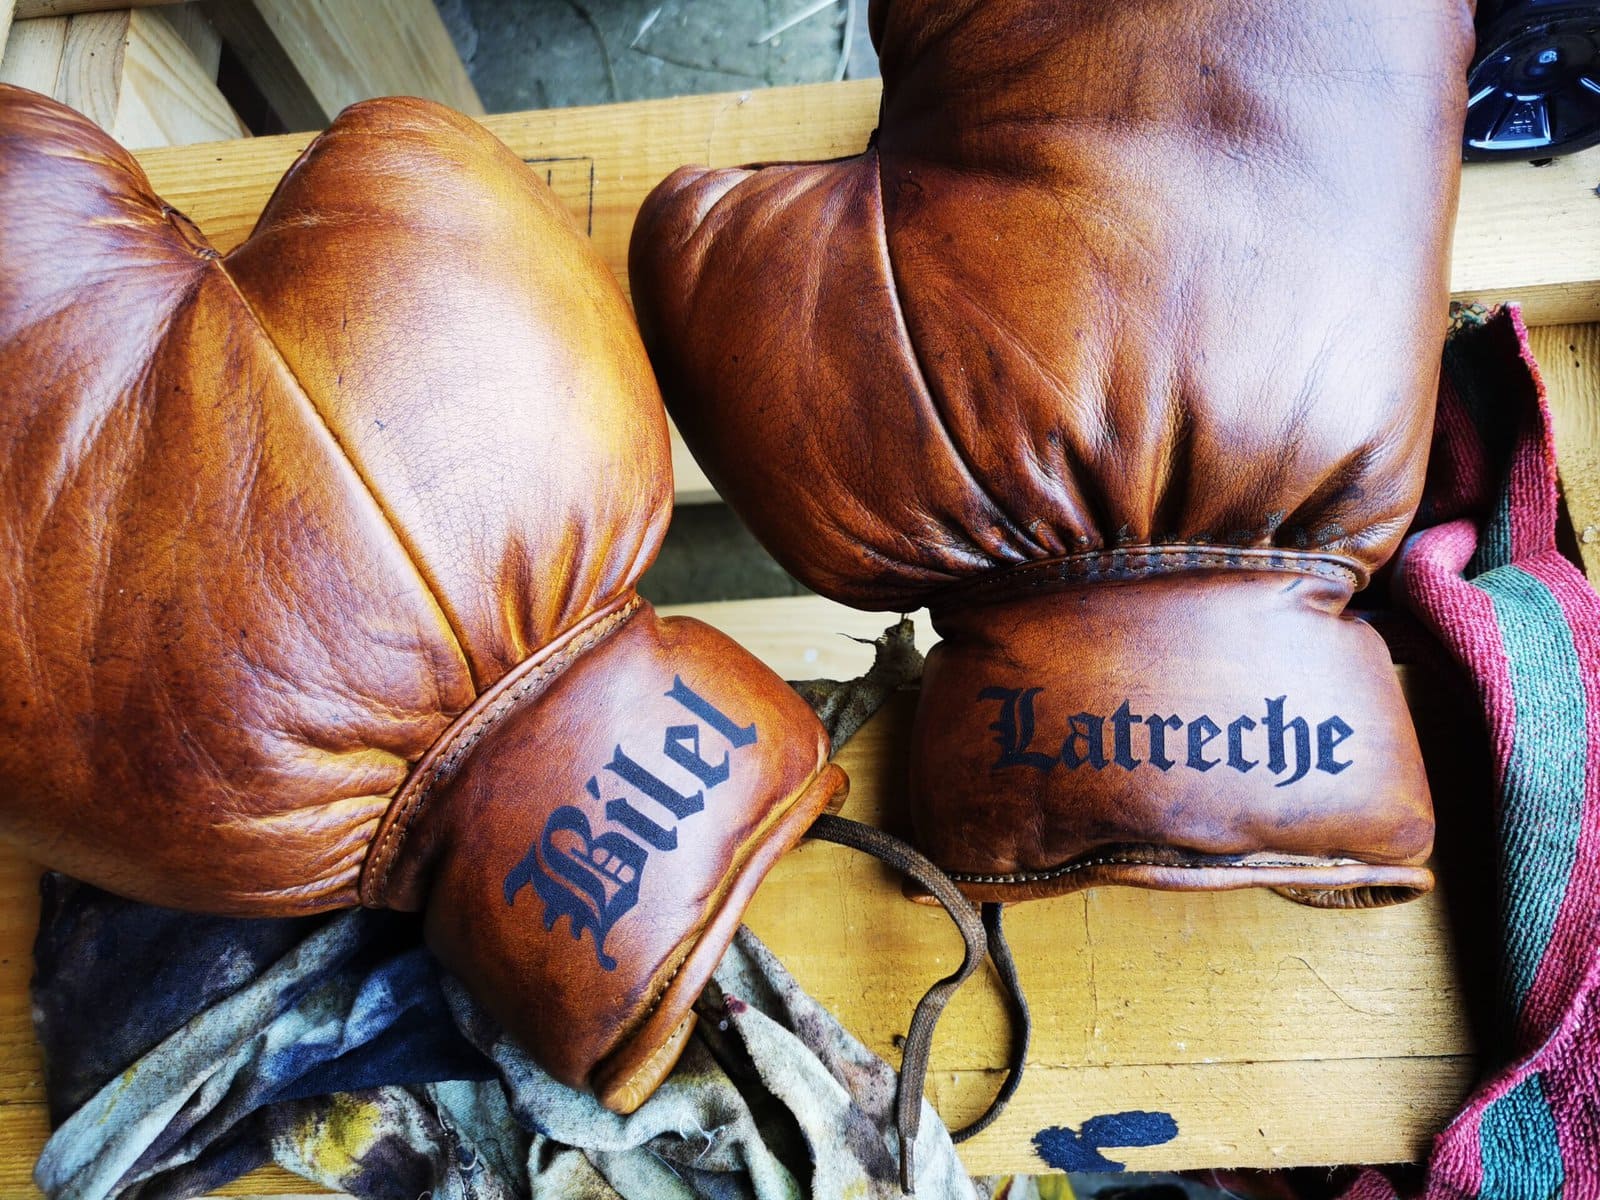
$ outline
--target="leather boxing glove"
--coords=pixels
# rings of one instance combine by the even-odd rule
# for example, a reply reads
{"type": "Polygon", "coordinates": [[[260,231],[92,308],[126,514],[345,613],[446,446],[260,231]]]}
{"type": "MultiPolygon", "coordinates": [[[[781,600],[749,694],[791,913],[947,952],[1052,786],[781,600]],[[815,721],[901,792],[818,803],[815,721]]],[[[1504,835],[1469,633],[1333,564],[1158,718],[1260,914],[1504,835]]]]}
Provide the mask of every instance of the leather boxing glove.
{"type": "Polygon", "coordinates": [[[879,128],[864,154],[835,162],[675,172],[644,203],[630,250],[634,301],[670,410],[713,481],[783,564],[817,591],[860,608],[930,608],[942,641],[929,656],[912,749],[913,820],[921,848],[975,899],[1019,900],[1107,882],[1190,890],[1272,885],[1303,901],[1338,907],[1406,899],[1431,887],[1432,807],[1413,729],[1382,640],[1344,607],[1397,546],[1420,496],[1443,333],[1473,12],[1467,0],[1310,0],[1291,4],[1233,0],[873,0],[869,22],[885,80],[879,128]]]}
{"type": "Polygon", "coordinates": [[[430,947],[553,1075],[624,1111],[637,1105],[671,1068],[694,1022],[692,1006],[765,872],[844,788],[819,722],[790,688],[728,639],[692,619],[659,620],[633,589],[670,519],[671,477],[661,399],[620,289],[562,208],[522,162],[472,121],[421,100],[377,100],[348,109],[289,169],[248,240],[225,256],[154,193],[134,160],[81,116],[30,92],[0,87],[0,679],[0,832],[44,863],[143,902],[241,915],[303,914],[359,904],[422,911],[430,947]]]}

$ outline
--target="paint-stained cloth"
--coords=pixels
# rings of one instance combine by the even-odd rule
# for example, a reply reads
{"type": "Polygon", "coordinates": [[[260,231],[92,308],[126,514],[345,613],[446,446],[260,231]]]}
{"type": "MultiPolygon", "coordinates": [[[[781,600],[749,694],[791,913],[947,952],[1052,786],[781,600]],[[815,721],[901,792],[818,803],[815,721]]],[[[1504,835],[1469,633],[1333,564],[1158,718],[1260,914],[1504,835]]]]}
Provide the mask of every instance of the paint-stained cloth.
{"type": "MultiPolygon", "coordinates": [[[[708,1198],[899,1195],[893,1113],[895,1075],[803,992],[759,940],[741,928],[707,992],[712,1012],[667,1083],[632,1116],[617,1116],[542,1072],[422,950],[413,918],[361,909],[314,921],[216,921],[130,904],[58,876],[47,876],[36,994],[52,1107],[63,1120],[38,1162],[36,1181],[52,1197],[196,1196],[268,1161],[363,1198],[493,1200],[522,1196],[708,1198]]],[[[918,1194],[934,1197],[974,1195],[941,1122],[926,1107],[917,1149],[918,1194]]]]}

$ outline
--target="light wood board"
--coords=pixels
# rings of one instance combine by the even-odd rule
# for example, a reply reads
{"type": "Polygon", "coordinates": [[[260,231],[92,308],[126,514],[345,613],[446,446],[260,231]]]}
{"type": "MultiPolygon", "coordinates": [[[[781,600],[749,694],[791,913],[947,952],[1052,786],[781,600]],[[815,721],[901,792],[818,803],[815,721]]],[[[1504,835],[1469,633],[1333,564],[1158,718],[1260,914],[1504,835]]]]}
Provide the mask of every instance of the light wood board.
{"type": "MultiPolygon", "coordinates": [[[[483,122],[520,155],[545,172],[625,285],[627,244],[637,207],[652,186],[685,162],[717,166],[778,159],[823,159],[859,152],[876,122],[880,84],[867,80],[623,104],[493,115],[483,122]]],[[[1451,286],[1457,298],[1490,301],[1520,299],[1532,325],[1600,320],[1600,153],[1598,148],[1537,169],[1521,164],[1484,164],[1465,167],[1451,286]]],[[[143,159],[159,193],[194,219],[223,250],[245,237],[276,181],[311,137],[302,134],[235,145],[153,153],[143,159]]]]}
{"type": "Polygon", "coordinates": [[[14,14],[14,0],[0,0],[0,58],[3,58],[14,14]]]}
{"type": "Polygon", "coordinates": [[[174,5],[187,2],[184,0],[15,0],[16,16],[18,20],[93,12],[128,9],[139,7],[154,7],[174,5]]]}
{"type": "Polygon", "coordinates": [[[154,9],[154,14],[171,27],[194,56],[203,74],[214,81],[218,77],[222,47],[221,37],[208,17],[205,3],[196,2],[161,6],[154,9]]]}
{"type": "MultiPolygon", "coordinates": [[[[1027,1081],[1004,1119],[961,1149],[973,1172],[1044,1170],[1032,1139],[1050,1126],[1080,1127],[1091,1116],[1138,1109],[1171,1113],[1180,1135],[1167,1145],[1116,1152],[1134,1169],[1401,1160],[1415,1157],[1469,1089],[1474,1059],[1441,896],[1375,912],[1333,913],[1305,909],[1266,892],[1184,895],[1104,889],[1012,908],[1006,924],[1036,1015],[1027,1081]]],[[[746,918],[806,987],[872,1049],[892,1062],[921,991],[960,960],[960,942],[944,913],[904,901],[897,878],[866,857],[833,846],[807,844],[781,861],[759,893],[746,918]]],[[[36,908],[33,870],[11,855],[0,858],[0,1193],[21,1186],[45,1133],[38,1056],[29,1026],[24,988],[36,908]]],[[[872,652],[857,640],[879,633],[889,618],[802,597],[666,609],[700,616],[738,638],[786,677],[849,676],[864,670],[872,652]]],[[[1009,1036],[1000,994],[983,974],[952,1003],[936,1040],[928,1095],[952,1122],[972,1117],[996,1085],[1009,1036]]],[[[893,828],[904,824],[903,762],[914,698],[907,693],[870,722],[838,756],[854,784],[845,814],[893,828]]],[[[305,1184],[279,1172],[250,1178],[250,1190],[305,1190],[305,1184]]]]}
{"type": "MultiPolygon", "coordinates": [[[[638,207],[651,187],[684,162],[720,165],[783,159],[826,159],[860,151],[875,124],[880,85],[869,80],[603,106],[494,115],[483,122],[544,176],[584,228],[625,289],[627,244],[638,207]]],[[[1517,163],[1466,167],[1452,281],[1457,297],[1485,300],[1520,299],[1530,324],[1600,320],[1600,199],[1594,192],[1600,161],[1600,148],[1537,170],[1517,163]]],[[[309,133],[215,145],[151,151],[139,156],[158,193],[197,222],[219,248],[227,251],[245,238],[279,177],[309,141],[309,133]]],[[[678,503],[713,501],[716,493],[674,430],[673,455],[678,503]]]]}
{"type": "MultiPolygon", "coordinates": [[[[0,65],[0,80],[48,94],[89,117],[128,147],[135,149],[244,137],[247,132],[216,86],[214,65],[209,67],[196,58],[179,29],[152,10],[125,9],[57,17],[41,17],[14,23],[0,65]]],[[[192,21],[185,26],[193,37],[201,36],[200,27],[192,21]]]]}
{"type": "Polygon", "coordinates": [[[1558,474],[1564,502],[1589,581],[1600,586],[1600,324],[1540,327],[1530,331],[1530,342],[1544,378],[1557,448],[1558,474]]]}
{"type": "Polygon", "coordinates": [[[248,75],[289,129],[317,129],[327,124],[343,107],[362,99],[391,94],[412,95],[436,100],[473,115],[483,114],[483,106],[432,0],[208,0],[207,11],[248,75]]]}

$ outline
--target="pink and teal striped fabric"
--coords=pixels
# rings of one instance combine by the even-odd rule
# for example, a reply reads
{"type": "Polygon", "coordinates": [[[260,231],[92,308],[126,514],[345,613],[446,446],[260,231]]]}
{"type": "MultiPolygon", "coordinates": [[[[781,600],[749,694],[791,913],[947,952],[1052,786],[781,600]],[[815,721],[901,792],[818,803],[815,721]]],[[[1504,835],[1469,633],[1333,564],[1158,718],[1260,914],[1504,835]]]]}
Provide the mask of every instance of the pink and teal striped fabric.
{"type": "MultiPolygon", "coordinates": [[[[1543,385],[1516,309],[1462,312],[1446,351],[1435,435],[1422,513],[1398,560],[1396,592],[1470,677],[1486,724],[1494,774],[1492,831],[1500,961],[1497,1029],[1485,1051],[1486,1075],[1464,1108],[1435,1140],[1420,1193],[1431,1200],[1465,1196],[1512,1200],[1600,1196],[1600,757],[1600,596],[1557,546],[1556,461],[1543,385]]],[[[1376,1170],[1363,1173],[1345,1200],[1391,1200],[1396,1181],[1376,1170]]],[[[1451,796],[1436,796],[1442,827],[1455,816],[1451,796]]]]}

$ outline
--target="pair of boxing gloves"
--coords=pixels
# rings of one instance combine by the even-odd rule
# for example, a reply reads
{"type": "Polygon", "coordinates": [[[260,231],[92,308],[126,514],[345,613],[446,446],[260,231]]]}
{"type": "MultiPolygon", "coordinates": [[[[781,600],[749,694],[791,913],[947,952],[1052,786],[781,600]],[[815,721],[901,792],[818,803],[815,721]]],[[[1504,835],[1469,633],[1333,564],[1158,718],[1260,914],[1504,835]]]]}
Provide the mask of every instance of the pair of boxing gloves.
{"type": "Polygon", "coordinates": [[[0,832],[47,864],[144,902],[255,916],[364,904],[423,911],[429,945],[555,1076],[629,1111],[668,1073],[694,1024],[692,1006],[765,872],[846,789],[821,727],[801,700],[746,652],[700,622],[658,618],[634,590],[669,521],[671,480],[661,393],[711,479],[783,564],[818,592],[866,609],[932,608],[937,631],[916,718],[910,792],[918,844],[975,899],[1011,901],[1107,882],[1190,889],[1268,884],[1315,903],[1377,903],[1426,891],[1433,816],[1416,741],[1383,644],[1344,604],[1396,548],[1420,496],[1444,319],[1472,14],[1464,0],[1217,1],[873,0],[869,22],[885,76],[881,126],[863,155],[825,164],[677,172],[645,201],[629,263],[643,344],[613,278],[534,174],[476,124],[423,101],[372,101],[349,110],[290,168],[247,241],[224,257],[155,194],[130,156],[78,115],[31,93],[0,88],[0,556],[0,832]]]}

